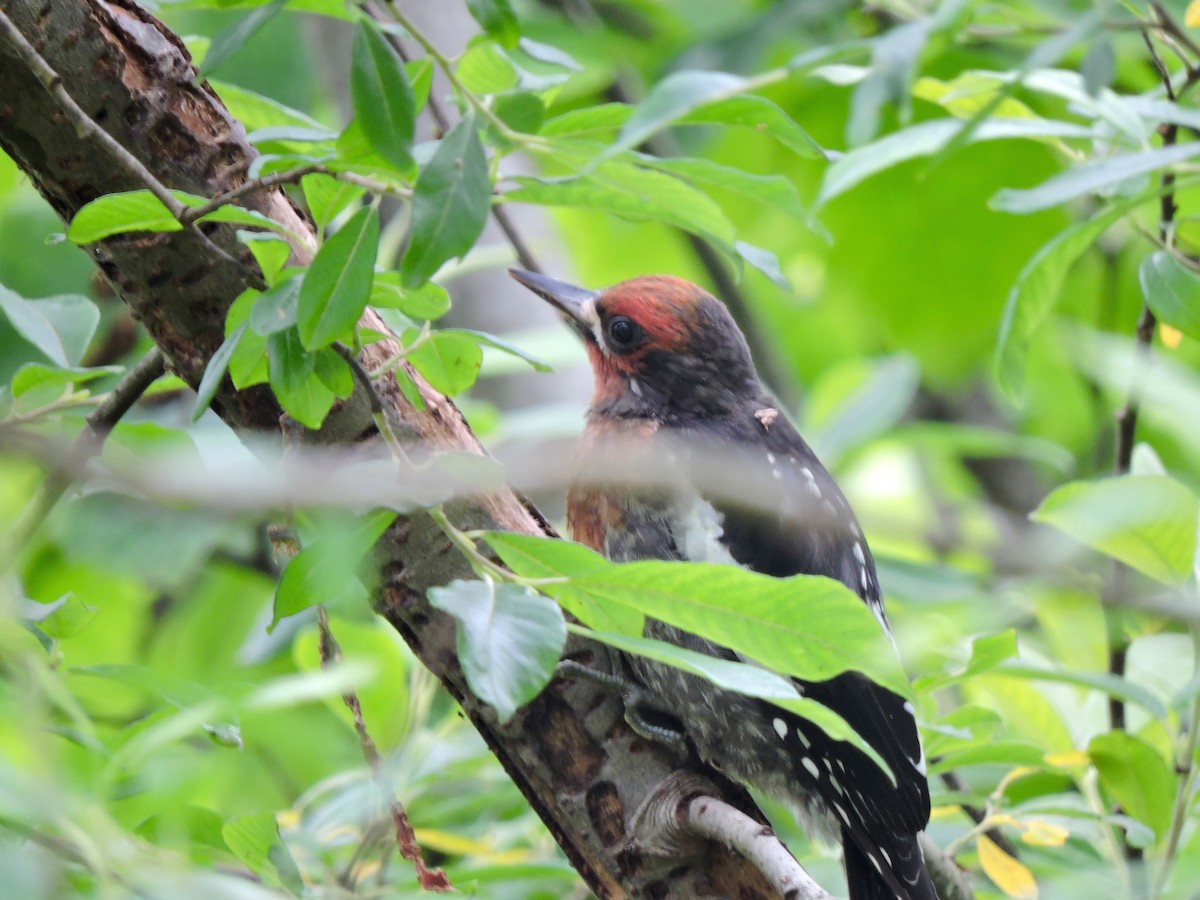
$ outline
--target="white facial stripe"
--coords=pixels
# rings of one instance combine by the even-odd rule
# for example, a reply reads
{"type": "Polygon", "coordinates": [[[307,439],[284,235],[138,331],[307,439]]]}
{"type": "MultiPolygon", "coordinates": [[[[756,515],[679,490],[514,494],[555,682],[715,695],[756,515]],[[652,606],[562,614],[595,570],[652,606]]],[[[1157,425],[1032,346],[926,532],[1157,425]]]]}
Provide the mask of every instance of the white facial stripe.
{"type": "Polygon", "coordinates": [[[604,340],[602,324],[597,308],[595,299],[589,299],[582,304],[579,309],[579,319],[590,328],[597,344],[605,355],[609,355],[609,351],[604,340]]]}

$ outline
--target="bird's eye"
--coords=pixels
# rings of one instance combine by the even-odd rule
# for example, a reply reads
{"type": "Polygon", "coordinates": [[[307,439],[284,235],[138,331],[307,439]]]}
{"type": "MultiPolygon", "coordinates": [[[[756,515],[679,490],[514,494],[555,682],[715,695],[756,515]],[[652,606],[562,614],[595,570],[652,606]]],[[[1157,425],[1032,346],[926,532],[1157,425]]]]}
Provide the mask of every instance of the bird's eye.
{"type": "Polygon", "coordinates": [[[633,320],[625,316],[616,316],[607,324],[607,334],[611,344],[618,349],[629,349],[636,343],[641,336],[641,329],[633,320]]]}

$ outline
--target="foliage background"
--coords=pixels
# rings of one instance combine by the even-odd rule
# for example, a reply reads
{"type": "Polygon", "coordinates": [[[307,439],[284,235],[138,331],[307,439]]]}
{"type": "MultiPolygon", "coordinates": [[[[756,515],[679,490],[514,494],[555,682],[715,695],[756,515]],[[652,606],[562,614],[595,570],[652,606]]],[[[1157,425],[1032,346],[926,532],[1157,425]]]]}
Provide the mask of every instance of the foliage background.
{"type": "MultiPolygon", "coordinates": [[[[905,666],[915,678],[933,773],[957,772],[953,787],[936,778],[932,835],[972,870],[979,896],[1191,896],[1200,868],[1193,808],[1197,680],[1193,647],[1200,392],[1200,291],[1194,283],[1195,196],[1188,159],[1177,167],[1179,213],[1164,242],[1182,265],[1166,300],[1144,261],[1155,251],[1159,206],[1147,199],[1071,259],[1061,285],[1041,288],[1050,314],[1013,342],[1027,348],[1022,387],[997,379],[997,346],[1006,305],[1035,253],[1065,229],[1154,185],[1161,166],[1132,179],[1104,178],[1104,165],[1157,147],[1162,84],[1137,25],[1164,13],[1183,24],[1186,4],[980,3],[616,2],[515,4],[522,35],[570,55],[569,69],[514,53],[530,74],[515,87],[466,9],[401,4],[479,94],[537,94],[550,118],[610,101],[616,84],[637,100],[674,72],[699,69],[755,76],[819,48],[848,47],[844,54],[760,88],[821,146],[874,160],[881,170],[823,204],[835,164],[743,127],[679,127],[668,132],[673,151],[791,182],[814,219],[705,183],[739,240],[771,251],[790,288],[745,265],[743,324],[776,391],[848,493],[875,550],[905,666]],[[996,97],[990,115],[1088,127],[1089,135],[972,142],[903,162],[884,138],[930,121],[966,117],[996,97]],[[1030,515],[1058,486],[1114,472],[1115,416],[1137,383],[1142,406],[1131,490],[1058,497],[1031,523],[1030,515]],[[1016,215],[999,191],[1034,188],[1064,170],[1101,173],[1065,201],[1016,215]],[[1005,98],[960,76],[980,69],[1007,73],[1051,67],[1078,75],[1075,94],[1026,82],[1005,98]],[[981,807],[1019,850],[1019,864],[984,841],[959,807],[981,807]],[[1148,297],[1174,326],[1154,331],[1153,364],[1135,349],[1135,327],[1148,297]],[[1126,699],[1127,734],[1113,730],[1109,696],[1126,699]],[[1064,535],[1064,531],[1132,566],[1131,571],[1064,535]]],[[[15,897],[147,891],[151,895],[415,894],[408,866],[391,855],[388,826],[337,691],[350,676],[423,846],[459,886],[489,897],[587,896],[549,838],[477,738],[391,630],[371,618],[361,592],[338,599],[330,614],[350,667],[343,675],[320,673],[311,609],[268,631],[277,574],[260,516],[159,505],[108,490],[102,480],[70,494],[31,538],[0,557],[0,867],[15,897]]],[[[513,357],[487,350],[479,381],[458,397],[480,435],[501,458],[578,429],[588,386],[580,351],[553,317],[506,283],[512,249],[490,229],[465,257],[436,275],[455,303],[440,325],[488,329],[558,368],[560,375],[533,374],[513,357]]],[[[343,3],[296,2],[272,15],[211,73],[215,82],[262,94],[340,133],[354,113],[348,83],[353,30],[343,3]]],[[[12,163],[0,158],[0,286],[23,298],[86,295],[100,313],[82,365],[128,365],[150,346],[12,163]]],[[[712,285],[712,274],[682,231],[664,223],[551,204],[515,207],[519,225],[553,273],[593,286],[660,271],[712,285]]],[[[115,431],[105,455],[128,459],[171,449],[218,467],[243,451],[213,414],[190,423],[192,400],[167,382],[115,431]]],[[[165,1],[154,8],[201,55],[223,45],[259,3],[165,1]]],[[[14,535],[47,476],[34,459],[0,455],[0,522],[14,535]]],[[[88,406],[38,394],[7,406],[6,424],[71,434],[88,406]]],[[[47,356],[0,315],[0,383],[47,356]]],[[[781,810],[772,810],[811,872],[836,891],[841,876],[833,851],[792,833],[781,810]]],[[[386,201],[380,264],[395,267],[406,232],[406,204],[386,201]]],[[[562,172],[562,149],[503,159],[501,173],[562,172]]],[[[1200,60],[1182,39],[1154,40],[1179,82],[1200,60]]],[[[1182,99],[1180,144],[1200,122],[1182,99]]],[[[226,98],[253,131],[253,106],[226,98]]],[[[111,373],[88,385],[95,397],[116,381],[111,373]]]]}

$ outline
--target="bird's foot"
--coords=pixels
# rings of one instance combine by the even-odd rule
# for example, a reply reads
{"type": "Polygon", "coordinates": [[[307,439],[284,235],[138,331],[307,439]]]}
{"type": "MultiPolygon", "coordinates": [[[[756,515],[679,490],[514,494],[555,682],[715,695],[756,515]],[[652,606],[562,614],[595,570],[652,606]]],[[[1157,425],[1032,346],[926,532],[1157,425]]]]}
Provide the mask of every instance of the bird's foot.
{"type": "Polygon", "coordinates": [[[561,660],[557,667],[557,672],[565,677],[586,679],[622,697],[625,720],[636,734],[649,741],[663,745],[672,751],[678,758],[686,759],[691,752],[684,730],[663,723],[676,721],[658,697],[640,684],[616,674],[599,670],[573,660],[561,660]]]}

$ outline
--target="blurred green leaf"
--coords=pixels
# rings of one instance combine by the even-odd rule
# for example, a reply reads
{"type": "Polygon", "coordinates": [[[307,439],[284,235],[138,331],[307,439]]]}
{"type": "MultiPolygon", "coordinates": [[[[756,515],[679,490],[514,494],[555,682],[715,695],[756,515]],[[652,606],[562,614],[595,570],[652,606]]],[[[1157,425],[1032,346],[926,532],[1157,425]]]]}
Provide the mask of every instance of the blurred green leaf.
{"type": "Polygon", "coordinates": [[[562,179],[548,179],[516,175],[512,180],[519,186],[502,193],[501,198],[505,203],[519,202],[603,210],[637,221],[660,221],[707,238],[730,253],[735,240],[734,229],[725,214],[706,194],[667,174],[638,167],[617,159],[599,163],[588,175],[562,179]]]}
{"type": "Polygon", "coordinates": [[[429,589],[429,599],[432,605],[454,616],[458,621],[458,655],[468,682],[477,696],[494,708],[502,723],[542,690],[549,681],[561,656],[566,638],[566,624],[557,604],[526,587],[507,583],[499,584],[487,581],[456,581],[445,587],[429,589]]]}
{"type": "MultiPolygon", "coordinates": [[[[828,578],[802,575],[779,579],[730,566],[702,563],[634,562],[582,572],[569,578],[569,590],[588,594],[596,604],[620,604],[713,641],[778,672],[811,681],[824,681],[846,671],[858,671],[905,697],[912,691],[883,629],[860,598],[844,586],[828,578]]],[[[543,588],[553,597],[563,588],[553,583],[543,588]]]]}
{"type": "MultiPolygon", "coordinates": [[[[939,119],[921,123],[888,135],[872,143],[851,150],[832,163],[826,171],[817,199],[813,206],[814,212],[871,176],[906,161],[935,153],[948,141],[957,135],[962,126],[956,120],[939,119]]],[[[1074,123],[1035,119],[993,120],[983,121],[971,134],[970,142],[1010,139],[1034,139],[1050,137],[1089,137],[1092,131],[1074,123]]]]}
{"type": "Polygon", "coordinates": [[[233,852],[249,869],[268,883],[283,887],[293,896],[300,896],[305,892],[300,872],[280,833],[274,813],[262,812],[233,817],[225,823],[222,833],[226,843],[233,852]]]}
{"type": "Polygon", "coordinates": [[[265,337],[295,326],[297,322],[299,298],[304,280],[304,275],[298,275],[280,283],[262,294],[254,303],[250,313],[249,326],[255,334],[265,337]]]}
{"type": "MultiPolygon", "coordinates": [[[[1076,166],[1031,189],[1004,189],[997,193],[990,204],[994,209],[1012,213],[1030,213],[1049,208],[1089,194],[1101,193],[1122,183],[1188,160],[1200,153],[1200,141],[1126,154],[1076,166]]],[[[1138,185],[1139,190],[1145,186],[1138,185]]]]}
{"type": "Polygon", "coordinates": [[[817,725],[831,738],[851,743],[886,772],[889,768],[879,755],[847,721],[834,711],[815,701],[802,697],[791,680],[753,664],[718,658],[661,641],[632,635],[588,630],[574,626],[571,631],[621,650],[666,664],[703,678],[720,688],[763,699],[792,712],[817,725]]]}
{"type": "Polygon", "coordinates": [[[358,594],[356,573],[362,560],[396,518],[397,513],[393,510],[379,509],[344,523],[345,516],[338,517],[334,524],[322,529],[315,540],[308,544],[289,561],[280,578],[274,599],[273,616],[269,629],[273,629],[282,619],[321,603],[328,603],[345,596],[348,591],[358,594]]]}
{"type": "Polygon", "coordinates": [[[1154,830],[1159,841],[1165,837],[1170,823],[1175,790],[1175,782],[1167,762],[1154,748],[1136,736],[1119,731],[1114,731],[1094,737],[1088,747],[1088,753],[1100,776],[1100,785],[1112,800],[1131,816],[1154,830]]]}
{"type": "Polygon", "coordinates": [[[373,281],[369,304],[374,307],[397,309],[410,318],[429,320],[438,318],[443,315],[450,309],[451,299],[445,288],[433,282],[429,282],[414,288],[403,287],[401,273],[390,271],[376,273],[373,281]]]}
{"type": "Polygon", "coordinates": [[[297,318],[298,333],[305,348],[315,350],[344,338],[353,330],[368,303],[379,242],[379,220],[377,211],[371,207],[363,207],[342,228],[322,245],[304,278],[298,299],[297,318]]]}
{"type": "Polygon", "coordinates": [[[1144,259],[1139,269],[1139,279],[1145,300],[1159,320],[1193,338],[1200,339],[1200,277],[1167,251],[1157,251],[1144,259]]]}
{"type": "Polygon", "coordinates": [[[89,299],[76,295],[63,295],[35,300],[26,299],[0,285],[0,310],[18,334],[54,362],[63,367],[77,366],[83,355],[99,321],[99,312],[89,299]]]}
{"type": "MultiPolygon", "coordinates": [[[[445,395],[452,396],[468,388],[474,383],[482,363],[482,353],[477,340],[470,336],[452,331],[434,331],[408,354],[408,359],[434,388],[445,395]]],[[[417,337],[414,333],[405,337],[407,344],[417,337]]]]}
{"type": "MultiPolygon", "coordinates": [[[[105,195],[93,200],[80,209],[72,219],[67,231],[67,238],[77,244],[84,245],[118,234],[143,231],[156,232],[174,232],[183,230],[183,226],[156,196],[147,189],[105,195]]],[[[197,219],[197,223],[218,222],[278,230],[282,229],[281,225],[262,213],[229,204],[221,207],[197,219]]],[[[208,198],[179,191],[171,191],[174,198],[187,207],[196,208],[209,202],[208,198]]]]}
{"type": "Polygon", "coordinates": [[[197,75],[197,80],[201,80],[240,50],[244,44],[272,18],[283,10],[290,0],[274,0],[266,5],[254,10],[217,34],[210,45],[197,75]]]}
{"type": "Polygon", "coordinates": [[[359,21],[354,42],[351,73],[351,94],[356,118],[375,152],[404,172],[409,172],[414,164],[411,149],[415,124],[415,99],[404,67],[371,20],[365,16],[359,21]]]}
{"type": "Polygon", "coordinates": [[[57,368],[38,363],[27,363],[18,370],[11,383],[11,389],[14,397],[19,397],[35,389],[65,387],[69,385],[80,385],[124,371],[123,367],[111,365],[88,368],[57,368]]]}
{"type": "MultiPolygon", "coordinates": [[[[494,531],[485,533],[484,538],[505,564],[517,574],[529,578],[555,578],[572,575],[610,565],[603,557],[588,548],[576,543],[507,532],[494,531]]],[[[553,594],[560,605],[579,620],[600,631],[616,631],[630,635],[642,635],[644,615],[624,606],[599,603],[588,593],[573,590],[566,583],[553,594]]]]}
{"type": "Polygon", "coordinates": [[[1111,226],[1128,212],[1150,199],[1152,195],[1143,194],[1135,198],[1127,198],[1103,210],[1091,218],[1068,227],[1040,249],[1022,269],[1007,299],[996,348],[996,377],[1003,390],[1012,398],[1023,392],[1028,344],[1032,336],[1058,301],[1062,286],[1072,264],[1111,226]]]}
{"type": "Polygon", "coordinates": [[[326,175],[317,173],[304,176],[301,181],[308,207],[315,223],[323,228],[351,203],[363,196],[366,188],[326,175]]]}
{"type": "Polygon", "coordinates": [[[229,367],[230,361],[239,344],[249,327],[249,322],[244,322],[231,334],[227,337],[210,359],[205,369],[191,413],[191,421],[196,422],[208,407],[229,367]]]}
{"type": "Polygon", "coordinates": [[[488,35],[502,46],[511,49],[516,46],[520,38],[520,24],[508,0],[467,0],[467,7],[473,17],[488,35]]]}
{"type": "Polygon", "coordinates": [[[1176,584],[1191,576],[1197,545],[1197,522],[1200,515],[1200,503],[1189,489],[1170,477],[1128,475],[1090,482],[1071,482],[1053,491],[1032,515],[1033,520],[1055,526],[1086,545],[1121,561],[1159,581],[1176,584]]]}
{"type": "Polygon", "coordinates": [[[401,264],[402,282],[407,287],[416,287],[428,280],[449,259],[462,256],[472,247],[482,231],[490,209],[491,186],[485,154],[476,129],[474,115],[468,114],[440,141],[431,159],[422,168],[414,188],[410,242],[401,264]]]}

